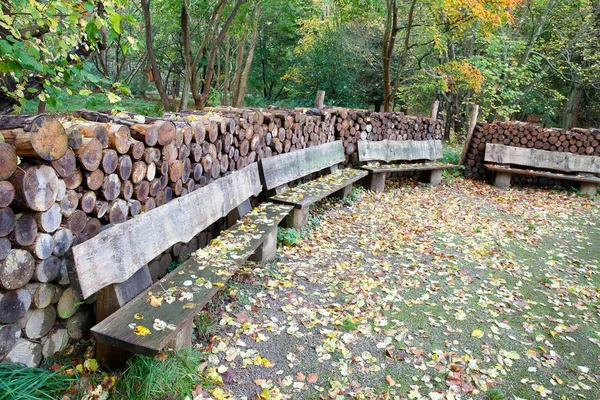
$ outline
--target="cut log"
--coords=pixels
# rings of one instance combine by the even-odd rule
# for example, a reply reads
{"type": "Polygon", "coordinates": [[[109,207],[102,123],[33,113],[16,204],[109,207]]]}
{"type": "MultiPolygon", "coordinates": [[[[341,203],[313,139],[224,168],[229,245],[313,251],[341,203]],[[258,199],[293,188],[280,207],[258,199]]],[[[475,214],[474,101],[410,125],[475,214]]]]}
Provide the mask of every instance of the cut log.
{"type": "Polygon", "coordinates": [[[44,260],[51,256],[53,252],[54,248],[54,240],[51,234],[45,233],[39,233],[33,244],[29,246],[24,247],[33,254],[37,259],[44,260]]]}
{"type": "Polygon", "coordinates": [[[54,331],[50,332],[48,336],[42,340],[42,353],[44,357],[49,357],[53,356],[58,353],[62,352],[67,346],[69,341],[69,337],[66,329],[59,328],[54,331]]]}
{"type": "Polygon", "coordinates": [[[77,209],[69,216],[65,222],[65,227],[69,229],[74,234],[78,234],[82,232],[84,228],[87,221],[87,215],[81,210],[77,209]]]}
{"type": "Polygon", "coordinates": [[[135,124],[130,127],[130,131],[132,138],[145,143],[146,145],[151,147],[157,144],[158,138],[158,131],[157,126],[153,125],[135,124]]]}
{"type": "Polygon", "coordinates": [[[67,133],[68,139],[67,144],[68,142],[68,147],[69,147],[74,150],[78,150],[82,145],[82,138],[83,138],[81,134],[77,128],[70,128],[67,133]]]}
{"type": "Polygon", "coordinates": [[[42,115],[38,117],[32,117],[29,124],[23,124],[23,127],[6,130],[0,130],[0,134],[4,137],[5,142],[11,144],[16,150],[18,156],[39,158],[49,161],[57,160],[64,156],[67,149],[67,135],[62,125],[56,118],[46,115],[42,115]]]}
{"type": "Polygon", "coordinates": [[[102,227],[102,225],[99,219],[95,218],[89,218],[86,223],[86,224],[82,233],[84,234],[89,238],[91,238],[97,235],[100,231],[102,227]]]}
{"type": "Polygon", "coordinates": [[[107,148],[109,145],[108,131],[106,127],[102,125],[94,124],[84,124],[77,127],[84,138],[94,138],[98,140],[101,144],[102,148],[107,148]]]}
{"type": "Polygon", "coordinates": [[[134,189],[134,195],[137,200],[143,201],[147,199],[149,194],[150,185],[149,182],[144,180],[137,184],[134,189]]]}
{"type": "Polygon", "coordinates": [[[110,174],[105,177],[104,182],[102,188],[102,193],[105,199],[109,201],[115,200],[119,196],[121,189],[121,183],[117,174],[110,174]]]}
{"type": "Polygon", "coordinates": [[[101,166],[103,171],[107,174],[112,174],[117,168],[119,159],[118,154],[115,150],[111,149],[103,149],[102,161],[101,166]]]}
{"type": "Polygon", "coordinates": [[[35,268],[35,262],[33,256],[28,251],[20,249],[12,249],[9,253],[5,260],[0,263],[0,287],[9,290],[14,290],[22,287],[29,282],[33,275],[35,268]]]}
{"type": "Polygon", "coordinates": [[[121,199],[118,199],[110,203],[109,207],[108,216],[109,221],[114,224],[121,223],[126,221],[128,215],[128,211],[129,211],[127,202],[121,199]]]}
{"type": "Polygon", "coordinates": [[[19,327],[13,324],[6,325],[0,325],[0,362],[14,346],[19,338],[21,338],[21,331],[19,327]]]}
{"type": "Polygon", "coordinates": [[[85,213],[90,214],[94,210],[96,203],[97,198],[96,197],[96,193],[93,191],[87,191],[85,192],[84,192],[80,199],[79,203],[80,207],[85,213]]]}
{"type": "Polygon", "coordinates": [[[4,237],[10,234],[13,230],[15,225],[16,219],[14,213],[12,209],[7,207],[2,207],[4,208],[0,208],[0,237],[4,237]]]}
{"type": "MultiPolygon", "coordinates": [[[[75,189],[80,186],[83,180],[83,174],[81,170],[77,169],[76,168],[71,175],[63,179],[64,184],[66,189],[71,189],[71,190],[75,189]]],[[[59,195],[57,193],[57,201],[58,199],[59,195]]]]}
{"type": "Polygon", "coordinates": [[[45,259],[37,262],[35,268],[34,273],[32,279],[36,281],[45,283],[53,281],[59,276],[61,266],[61,262],[59,258],[53,255],[45,259]]]}
{"type": "Polygon", "coordinates": [[[29,310],[23,318],[18,323],[22,328],[25,336],[30,339],[38,339],[46,335],[51,329],[56,321],[56,310],[54,306],[50,305],[48,307],[29,310]]]}
{"type": "Polygon", "coordinates": [[[94,138],[84,138],[82,142],[82,147],[77,150],[77,156],[80,162],[85,169],[89,171],[93,171],[99,168],[102,158],[102,151],[103,147],[100,141],[94,138]]]}
{"type": "Polygon", "coordinates": [[[93,325],[94,321],[92,313],[86,309],[79,309],[73,316],[69,318],[66,324],[66,327],[69,337],[74,340],[78,340],[84,337],[89,335],[89,330],[93,325]]]}
{"type": "Polygon", "coordinates": [[[10,235],[10,238],[13,243],[16,243],[21,246],[29,246],[33,244],[38,234],[38,227],[35,219],[32,214],[21,214],[16,220],[14,227],[10,235]]]}
{"type": "Polygon", "coordinates": [[[130,181],[124,181],[122,185],[121,186],[121,191],[120,196],[125,200],[129,200],[133,196],[134,190],[134,186],[132,182],[130,181]]]}
{"type": "Polygon", "coordinates": [[[56,231],[53,236],[55,244],[54,255],[59,256],[64,255],[67,250],[70,249],[73,241],[73,234],[70,230],[65,228],[61,228],[56,231]]]}
{"type": "Polygon", "coordinates": [[[55,282],[60,285],[61,285],[66,288],[64,289],[60,291],[60,295],[58,299],[57,298],[53,299],[53,303],[58,303],[58,302],[62,296],[63,293],[66,289],[70,283],[70,279],[68,274],[68,270],[64,259],[61,259],[61,264],[59,275],[56,279],[55,282]]]}
{"type": "Polygon", "coordinates": [[[142,206],[140,201],[133,199],[127,201],[129,208],[129,214],[133,217],[140,214],[142,206]]]}
{"type": "Polygon", "coordinates": [[[74,315],[78,309],[82,301],[74,292],[70,286],[63,293],[61,297],[56,306],[57,307],[58,317],[62,319],[67,319],[74,315]]]}
{"type": "Polygon", "coordinates": [[[86,184],[89,189],[94,191],[99,189],[101,188],[104,181],[104,174],[102,170],[98,169],[95,170],[91,172],[86,172],[86,184]]]}
{"type": "Polygon", "coordinates": [[[109,146],[114,149],[120,154],[125,154],[129,151],[131,142],[131,136],[129,127],[124,125],[114,124],[110,124],[108,128],[109,146]]]}
{"type": "Polygon", "coordinates": [[[9,254],[12,247],[9,239],[2,237],[4,238],[0,238],[0,260],[5,260],[8,255],[9,254]]]}
{"type": "Polygon", "coordinates": [[[58,189],[56,197],[56,201],[59,202],[63,199],[66,193],[67,188],[66,187],[65,181],[61,179],[59,179],[58,182],[58,189]]]}
{"type": "Polygon", "coordinates": [[[98,218],[102,218],[108,211],[108,204],[107,202],[102,200],[98,200],[97,202],[96,200],[96,205],[92,213],[92,215],[94,215],[98,218]]]}
{"type": "Polygon", "coordinates": [[[119,177],[123,180],[128,180],[130,177],[132,172],[132,168],[133,164],[130,156],[128,155],[123,155],[119,157],[118,166],[118,173],[119,177]]]}
{"type": "Polygon", "coordinates": [[[4,359],[3,362],[7,362],[24,365],[33,368],[38,367],[42,359],[42,347],[40,344],[32,342],[28,340],[19,338],[4,359]]]}
{"type": "Polygon", "coordinates": [[[68,218],[74,213],[78,206],[79,202],[79,197],[77,193],[73,190],[67,190],[67,191],[62,201],[59,202],[61,208],[61,212],[63,216],[68,218]]]}
{"type": "Polygon", "coordinates": [[[7,324],[16,322],[22,318],[30,307],[32,301],[30,292],[25,289],[18,289],[20,290],[8,291],[0,291],[0,323],[7,324]]]}
{"type": "Polygon", "coordinates": [[[137,160],[141,159],[144,154],[145,147],[143,142],[135,140],[132,140],[131,146],[128,152],[128,154],[135,160],[137,160]]]}
{"type": "Polygon", "coordinates": [[[59,203],[55,203],[46,211],[34,213],[36,214],[34,216],[40,231],[48,233],[52,233],[57,230],[60,226],[62,218],[62,209],[59,203]]]}
{"type": "Polygon", "coordinates": [[[7,143],[0,143],[0,179],[7,179],[14,173],[17,168],[18,160],[15,148],[11,145],[7,143]]]}
{"type": "Polygon", "coordinates": [[[160,146],[164,146],[170,144],[174,140],[176,132],[176,128],[174,123],[170,121],[158,121],[154,124],[157,128],[158,137],[157,141],[160,146]]]}
{"type": "Polygon", "coordinates": [[[77,167],[75,154],[73,152],[69,147],[63,156],[59,159],[51,162],[52,166],[59,176],[63,178],[66,178],[72,175],[77,167]]]}
{"type": "Polygon", "coordinates": [[[28,290],[31,295],[32,300],[32,304],[38,309],[42,309],[51,305],[54,298],[56,294],[56,285],[49,283],[37,283],[33,282],[35,283],[30,283],[25,286],[25,289],[28,290]]]}
{"type": "Polygon", "coordinates": [[[10,179],[15,189],[15,198],[13,202],[14,206],[24,209],[28,208],[35,211],[46,211],[53,205],[56,200],[58,189],[58,178],[56,173],[51,167],[43,165],[34,166],[26,164],[21,164],[20,168],[17,169],[10,179]]]}
{"type": "Polygon", "coordinates": [[[144,179],[146,175],[147,165],[144,161],[137,161],[133,163],[131,178],[131,179],[134,184],[136,184],[140,182],[144,179]]]}
{"type": "Polygon", "coordinates": [[[15,193],[14,186],[8,181],[0,181],[0,207],[8,207],[12,202],[14,198],[15,193]]]}

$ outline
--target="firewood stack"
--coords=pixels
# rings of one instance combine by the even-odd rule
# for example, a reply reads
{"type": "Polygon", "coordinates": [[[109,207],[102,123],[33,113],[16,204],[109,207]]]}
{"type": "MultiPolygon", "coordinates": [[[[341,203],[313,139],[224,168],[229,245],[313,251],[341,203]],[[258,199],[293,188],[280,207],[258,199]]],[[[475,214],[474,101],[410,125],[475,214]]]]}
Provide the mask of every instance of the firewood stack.
{"type": "Polygon", "coordinates": [[[331,114],[331,119],[335,129],[335,140],[343,140],[348,162],[358,164],[357,140],[368,140],[373,141],[386,140],[442,140],[442,121],[418,116],[406,116],[402,113],[376,113],[371,111],[329,107],[324,111],[331,114]]]}
{"type": "MultiPolygon", "coordinates": [[[[485,144],[490,143],[501,144],[525,148],[533,148],[543,150],[575,153],[579,154],[600,156],[600,129],[590,129],[574,128],[569,131],[553,128],[543,128],[532,124],[515,121],[491,124],[485,123],[478,123],[475,128],[474,134],[468,148],[465,164],[465,177],[475,179],[489,179],[489,172],[484,165],[485,144]]],[[[555,184],[554,180],[529,176],[516,175],[512,178],[517,182],[524,183],[555,184]]]]}
{"type": "MultiPolygon", "coordinates": [[[[82,302],[70,288],[65,256],[71,247],[97,235],[102,229],[148,211],[207,184],[223,175],[263,158],[340,139],[344,140],[348,157],[356,154],[356,140],[362,137],[372,140],[387,138],[399,140],[438,138],[441,124],[426,118],[405,117],[401,114],[381,114],[340,109],[321,110],[307,109],[288,110],[275,108],[259,109],[216,108],[198,112],[168,113],[161,118],[150,118],[124,113],[117,115],[86,110],[76,111],[74,119],[45,115],[0,116],[0,132],[6,143],[0,143],[0,360],[38,365],[41,359],[63,349],[70,339],[78,339],[85,335],[94,320],[94,297],[82,302]]],[[[166,274],[169,267],[180,258],[206,245],[216,232],[210,228],[188,242],[178,244],[148,264],[152,277],[156,279],[166,274]]]]}

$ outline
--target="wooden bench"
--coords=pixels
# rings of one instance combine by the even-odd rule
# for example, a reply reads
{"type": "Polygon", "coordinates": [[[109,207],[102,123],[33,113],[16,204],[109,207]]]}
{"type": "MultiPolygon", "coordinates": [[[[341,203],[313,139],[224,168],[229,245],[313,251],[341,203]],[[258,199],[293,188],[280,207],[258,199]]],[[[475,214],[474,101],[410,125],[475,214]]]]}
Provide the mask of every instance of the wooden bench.
{"type": "Polygon", "coordinates": [[[96,311],[97,323],[91,330],[97,341],[97,356],[108,365],[119,365],[128,354],[120,350],[151,355],[167,347],[179,348],[191,345],[193,318],[248,257],[262,262],[276,253],[277,227],[293,207],[265,202],[250,212],[249,199],[262,191],[257,162],[243,169],[232,173],[188,194],[121,224],[116,225],[102,232],[93,238],[74,247],[71,252],[68,267],[73,289],[84,299],[98,292],[96,311]],[[241,220],[218,236],[209,246],[196,252],[176,269],[153,285],[147,263],[178,242],[187,242],[215,222],[236,213],[241,220]]]}
{"type": "Polygon", "coordinates": [[[441,182],[443,169],[459,167],[458,165],[441,163],[435,161],[443,156],[441,140],[407,141],[391,141],[387,140],[377,141],[366,141],[360,140],[358,144],[359,161],[368,163],[361,167],[371,173],[368,184],[369,189],[376,192],[382,192],[385,187],[385,181],[387,174],[394,172],[418,172],[420,181],[428,183],[434,186],[441,182]],[[413,163],[393,163],[398,161],[413,161],[413,163]]]}
{"type": "Polygon", "coordinates": [[[341,141],[336,141],[263,159],[260,161],[263,185],[267,191],[276,193],[270,200],[277,203],[292,205],[294,209],[287,219],[286,224],[291,227],[298,228],[307,224],[310,205],[330,195],[345,198],[350,192],[354,183],[368,174],[364,171],[353,169],[337,169],[338,164],[345,161],[345,152],[341,141]],[[288,184],[316,172],[325,170],[328,174],[312,181],[290,188],[288,184]]]}
{"type": "Polygon", "coordinates": [[[519,174],[580,182],[580,191],[591,197],[595,196],[600,179],[593,174],[600,174],[600,157],[564,152],[547,151],[530,148],[521,148],[499,144],[487,143],[484,158],[487,168],[493,172],[492,180],[494,187],[509,188],[512,174],[519,174]]]}

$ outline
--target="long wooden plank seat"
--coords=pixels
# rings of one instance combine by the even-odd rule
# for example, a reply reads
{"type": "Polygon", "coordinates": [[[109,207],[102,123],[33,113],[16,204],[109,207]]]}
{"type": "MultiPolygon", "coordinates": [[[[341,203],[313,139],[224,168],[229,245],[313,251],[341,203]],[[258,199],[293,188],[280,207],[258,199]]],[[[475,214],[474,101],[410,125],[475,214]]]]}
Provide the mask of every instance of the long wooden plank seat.
{"type": "MultiPolygon", "coordinates": [[[[113,346],[130,351],[142,351],[146,339],[150,350],[168,342],[153,340],[162,334],[155,333],[150,339],[154,323],[149,328],[149,332],[142,330],[139,338],[142,342],[129,340],[118,321],[130,318],[128,309],[138,307],[148,288],[153,285],[147,263],[177,243],[189,241],[203,230],[223,218],[244,217],[248,224],[237,224],[225,234],[229,244],[239,247],[239,252],[206,253],[216,258],[210,260],[216,266],[226,265],[224,259],[230,257],[237,265],[255,252],[254,259],[261,261],[274,255],[276,251],[277,224],[291,208],[268,203],[245,217],[251,209],[249,198],[261,194],[262,188],[257,164],[253,163],[245,168],[234,172],[171,202],[103,231],[93,238],[73,247],[69,255],[68,270],[73,290],[84,300],[97,292],[96,319],[99,324],[91,330],[97,338],[97,358],[110,365],[118,365],[128,355],[113,346]],[[128,308],[124,307],[131,301],[136,301],[128,308]],[[112,322],[103,322],[109,317],[112,322]]],[[[168,328],[176,327],[167,337],[177,336],[175,347],[190,345],[193,314],[215,294],[208,290],[205,300],[201,298],[202,294],[196,294],[185,312],[173,314],[178,320],[169,319],[168,328]]],[[[196,272],[201,278],[202,256],[194,255],[186,265],[201,268],[196,272]]],[[[179,269],[169,275],[168,281],[178,282],[175,278],[185,270],[179,269]]],[[[223,237],[219,236],[215,243],[223,242],[223,237]]],[[[180,284],[186,288],[187,280],[180,284]]],[[[163,322],[162,314],[157,314],[163,322]]]]}
{"type": "MultiPolygon", "coordinates": [[[[192,337],[188,335],[183,338],[178,338],[179,332],[191,328],[191,324],[187,325],[194,317],[248,258],[252,256],[261,245],[270,232],[276,232],[276,227],[292,208],[291,206],[269,203],[263,203],[245,216],[231,228],[225,231],[207,247],[196,252],[183,264],[114,313],[92,328],[93,333],[100,341],[138,353],[152,355],[174,342],[178,347],[192,343],[177,343],[192,337]]],[[[276,241],[276,235],[270,239],[276,241]]]]}
{"type": "Polygon", "coordinates": [[[442,170],[459,167],[457,165],[435,161],[443,156],[442,147],[442,142],[438,140],[410,141],[362,141],[358,142],[359,162],[367,162],[361,168],[370,172],[368,187],[374,192],[382,192],[385,187],[385,181],[387,174],[394,172],[419,172],[419,180],[435,186],[441,182],[442,170]],[[405,163],[393,163],[398,161],[405,161],[405,163]],[[410,163],[410,161],[419,161],[410,163]]]}
{"type": "Polygon", "coordinates": [[[521,148],[499,144],[487,143],[485,153],[486,168],[493,171],[492,182],[495,186],[502,188],[509,188],[512,174],[518,174],[543,177],[580,182],[580,192],[592,197],[596,194],[600,178],[594,174],[600,174],[600,157],[564,152],[558,152],[542,150],[531,148],[521,148]]]}
{"type": "Polygon", "coordinates": [[[333,195],[344,198],[350,193],[353,184],[367,175],[366,171],[351,169],[337,169],[338,164],[346,160],[342,141],[336,141],[313,147],[262,159],[260,163],[264,188],[277,193],[269,199],[275,202],[295,206],[293,210],[287,219],[287,225],[296,228],[306,225],[309,213],[310,205],[328,196],[333,195]],[[313,173],[323,171],[330,173],[312,181],[291,188],[287,185],[313,173]]]}

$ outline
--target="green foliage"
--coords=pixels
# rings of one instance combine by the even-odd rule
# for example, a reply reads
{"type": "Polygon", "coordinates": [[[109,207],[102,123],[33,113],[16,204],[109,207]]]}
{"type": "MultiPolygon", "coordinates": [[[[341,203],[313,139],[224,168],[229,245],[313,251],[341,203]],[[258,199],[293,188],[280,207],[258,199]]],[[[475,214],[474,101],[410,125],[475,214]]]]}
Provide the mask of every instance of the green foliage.
{"type": "Polygon", "coordinates": [[[62,370],[52,371],[40,368],[32,368],[20,365],[5,363],[0,363],[0,399],[28,400],[53,399],[61,397],[62,393],[69,389],[75,381],[75,378],[61,374],[62,370]]]}
{"type": "Polygon", "coordinates": [[[507,398],[502,391],[501,391],[497,389],[489,389],[487,392],[487,399],[490,400],[504,400],[507,398]]]}
{"type": "Polygon", "coordinates": [[[116,398],[120,398],[132,400],[141,400],[169,398],[175,400],[182,400],[189,396],[196,385],[204,383],[199,376],[197,369],[203,360],[204,356],[196,350],[186,349],[172,353],[168,353],[165,360],[139,355],[133,356],[128,362],[128,366],[116,386],[116,398]]]}
{"type": "Polygon", "coordinates": [[[302,236],[300,231],[293,228],[283,228],[279,227],[278,229],[277,240],[279,245],[290,246],[297,245],[302,236]]]}

